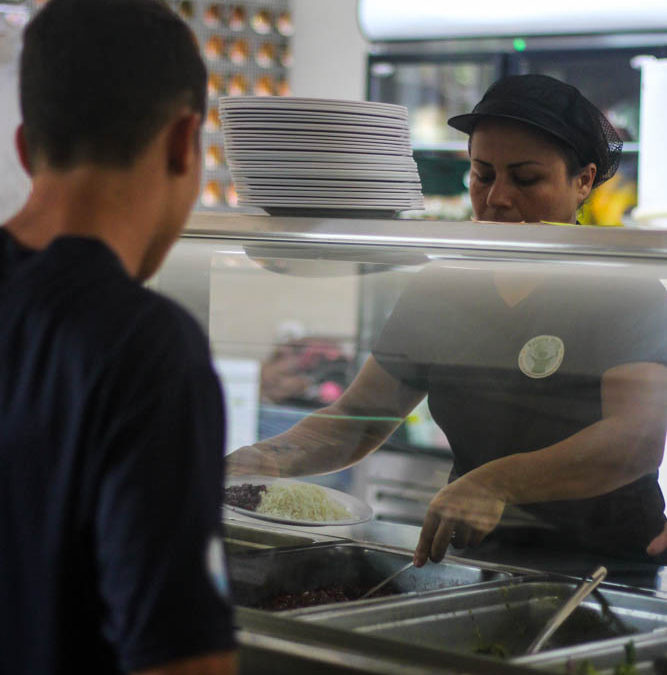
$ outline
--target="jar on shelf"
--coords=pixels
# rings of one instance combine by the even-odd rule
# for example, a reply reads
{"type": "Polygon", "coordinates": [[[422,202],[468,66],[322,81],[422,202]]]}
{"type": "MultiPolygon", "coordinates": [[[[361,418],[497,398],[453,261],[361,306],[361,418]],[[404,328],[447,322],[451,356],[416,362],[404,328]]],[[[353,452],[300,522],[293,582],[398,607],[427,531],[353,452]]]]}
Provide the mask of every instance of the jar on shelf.
{"type": "Polygon", "coordinates": [[[259,34],[267,34],[271,32],[273,27],[272,24],[272,15],[267,9],[256,10],[252,16],[250,21],[252,29],[259,34]]]}
{"type": "Polygon", "coordinates": [[[223,58],[225,49],[225,45],[223,40],[219,35],[215,35],[208,38],[204,47],[204,53],[209,60],[219,60],[223,58]]]}
{"type": "Polygon", "coordinates": [[[204,124],[204,130],[209,133],[215,133],[221,131],[221,124],[217,108],[213,107],[208,110],[205,123],[204,124]]]}
{"type": "Polygon", "coordinates": [[[286,78],[282,78],[277,82],[276,89],[276,94],[279,96],[291,96],[291,88],[289,83],[286,78]]]}
{"type": "Polygon", "coordinates": [[[276,58],[276,53],[275,46],[269,42],[265,42],[260,45],[255,53],[255,62],[261,67],[268,68],[274,65],[276,58]]]}
{"type": "Polygon", "coordinates": [[[275,94],[276,86],[275,82],[272,77],[266,75],[262,75],[255,81],[254,86],[254,94],[257,96],[271,96],[275,94]]]}
{"type": "Polygon", "coordinates": [[[286,37],[293,35],[294,31],[294,27],[290,11],[283,11],[278,14],[276,21],[276,28],[278,32],[282,35],[286,37]]]}
{"type": "Polygon", "coordinates": [[[205,25],[211,28],[217,28],[222,24],[223,18],[223,9],[221,5],[213,3],[204,8],[203,17],[203,21],[205,25]]]}
{"type": "Polygon", "coordinates": [[[232,207],[236,207],[239,205],[237,192],[234,183],[228,183],[225,187],[224,193],[226,202],[228,206],[232,207]]]}
{"type": "Polygon", "coordinates": [[[177,4],[176,11],[184,20],[189,21],[193,19],[195,11],[194,8],[194,3],[190,0],[183,0],[177,4]]]}
{"type": "Polygon", "coordinates": [[[229,28],[233,31],[241,31],[245,29],[247,22],[247,15],[245,7],[239,5],[235,5],[230,8],[228,23],[229,28]]]}
{"type": "Polygon", "coordinates": [[[243,74],[237,73],[230,78],[228,86],[228,95],[233,96],[242,96],[248,94],[249,88],[248,82],[246,78],[243,74]]]}
{"type": "Polygon", "coordinates": [[[216,98],[220,96],[224,95],[225,87],[224,80],[223,76],[219,73],[210,73],[208,77],[207,88],[207,93],[209,98],[216,98]]]}
{"type": "Polygon", "coordinates": [[[278,58],[280,63],[283,67],[290,68],[293,64],[293,54],[290,45],[287,44],[280,46],[278,58]]]}
{"type": "Polygon", "coordinates": [[[218,180],[212,179],[207,181],[202,190],[200,200],[203,205],[210,208],[213,207],[220,206],[223,200],[223,190],[218,180]]]}
{"type": "Polygon", "coordinates": [[[212,144],[207,147],[205,154],[205,167],[210,170],[214,170],[218,169],[223,165],[224,159],[224,153],[221,146],[217,144],[212,144]]]}
{"type": "Polygon", "coordinates": [[[228,56],[231,62],[237,65],[242,65],[247,61],[250,50],[247,40],[241,38],[233,41],[229,47],[228,56]]]}

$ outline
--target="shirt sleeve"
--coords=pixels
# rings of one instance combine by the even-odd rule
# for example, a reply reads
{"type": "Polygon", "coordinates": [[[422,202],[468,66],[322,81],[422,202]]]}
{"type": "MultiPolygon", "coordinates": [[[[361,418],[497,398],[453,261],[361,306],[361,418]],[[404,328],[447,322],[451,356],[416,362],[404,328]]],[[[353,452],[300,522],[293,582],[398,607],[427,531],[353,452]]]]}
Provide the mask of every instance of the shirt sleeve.
{"type": "Polygon", "coordinates": [[[120,666],[129,671],[234,648],[231,601],[226,591],[224,557],[213,562],[210,557],[221,551],[220,529],[224,447],[223,405],[219,382],[211,366],[205,337],[188,317],[169,317],[167,322],[150,316],[126,343],[111,372],[103,378],[97,401],[101,412],[93,436],[100,446],[96,456],[97,487],[93,525],[105,637],[116,651],[120,666]]]}
{"type": "Polygon", "coordinates": [[[589,304],[589,311],[596,334],[596,342],[599,346],[597,352],[600,373],[619,365],[635,362],[650,362],[667,364],[667,290],[659,279],[631,279],[599,282],[606,285],[603,298],[601,292],[597,299],[589,304]]]}

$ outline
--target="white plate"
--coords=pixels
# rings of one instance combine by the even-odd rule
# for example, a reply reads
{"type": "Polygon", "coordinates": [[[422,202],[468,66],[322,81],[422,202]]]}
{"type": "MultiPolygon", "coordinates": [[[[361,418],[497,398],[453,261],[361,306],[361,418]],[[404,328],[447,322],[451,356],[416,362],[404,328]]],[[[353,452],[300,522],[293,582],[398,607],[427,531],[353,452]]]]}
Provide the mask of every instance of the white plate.
{"type": "Polygon", "coordinates": [[[413,162],[407,162],[403,164],[385,164],[361,162],[353,162],[319,163],[295,160],[284,162],[272,162],[240,161],[234,160],[228,164],[232,171],[236,170],[240,173],[248,175],[254,174],[258,171],[265,172],[271,170],[290,172],[294,169],[311,171],[316,173],[327,172],[332,169],[366,171],[383,175],[387,172],[406,171],[417,174],[417,165],[413,162]]]}
{"type": "Polygon", "coordinates": [[[352,161],[365,161],[373,163],[403,163],[407,161],[414,161],[412,157],[400,154],[390,154],[379,151],[373,153],[361,152],[340,152],[330,151],[326,152],[313,150],[306,151],[276,150],[237,150],[234,154],[235,161],[289,161],[293,160],[306,161],[325,161],[329,162],[352,161]]]}
{"type": "Polygon", "coordinates": [[[299,178],[256,178],[248,180],[239,176],[235,181],[236,187],[274,187],[284,189],[287,193],[292,189],[298,189],[302,187],[319,187],[334,188],[339,191],[355,188],[367,188],[370,192],[378,189],[407,190],[421,193],[419,180],[405,181],[360,180],[352,182],[340,179],[334,179],[330,180],[317,178],[313,179],[299,178]]]}
{"type": "Polygon", "coordinates": [[[339,200],[327,199],[316,200],[296,199],[282,199],[263,197],[261,198],[247,198],[239,199],[239,203],[256,206],[262,208],[269,206],[284,206],[296,208],[335,208],[339,209],[370,208],[378,210],[394,210],[415,209],[420,208],[420,204],[416,202],[398,202],[391,200],[361,200],[343,199],[339,200]]]}
{"type": "Polygon", "coordinates": [[[297,112],[285,112],[269,115],[263,113],[259,114],[240,110],[237,114],[230,111],[223,111],[220,117],[224,125],[233,125],[238,122],[253,122],[256,126],[268,121],[275,122],[295,122],[326,123],[335,124],[339,123],[348,125],[367,126],[405,130],[409,127],[404,120],[382,117],[371,117],[345,113],[341,114],[316,112],[312,111],[307,113],[297,112]]]}
{"type": "Polygon", "coordinates": [[[240,96],[238,97],[219,97],[219,106],[221,110],[226,108],[233,109],[293,109],[304,110],[347,111],[359,113],[407,117],[407,107],[400,105],[388,103],[335,99],[288,97],[282,97],[276,96],[268,97],[240,96]]]}
{"type": "MultiPolygon", "coordinates": [[[[342,506],[351,514],[350,518],[339,520],[321,521],[301,520],[259,513],[238,507],[225,504],[225,508],[243,515],[263,520],[288,524],[311,526],[350,525],[371,520],[373,513],[371,507],[366,503],[347,493],[324,486],[319,486],[324,490],[328,497],[342,506]]],[[[300,484],[313,485],[310,483],[289,479],[254,476],[227,479],[225,487],[237,486],[246,483],[254,485],[268,485],[276,483],[288,485],[293,484],[300,484]]]]}

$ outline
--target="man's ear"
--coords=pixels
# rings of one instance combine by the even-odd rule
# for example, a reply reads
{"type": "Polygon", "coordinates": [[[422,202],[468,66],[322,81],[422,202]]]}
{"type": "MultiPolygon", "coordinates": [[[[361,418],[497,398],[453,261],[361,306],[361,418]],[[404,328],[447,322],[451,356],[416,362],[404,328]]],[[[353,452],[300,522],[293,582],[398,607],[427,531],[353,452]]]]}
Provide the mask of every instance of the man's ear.
{"type": "Polygon", "coordinates": [[[172,124],[167,137],[168,169],[169,173],[179,175],[187,173],[191,169],[193,162],[200,162],[200,136],[201,114],[191,112],[180,115],[172,124]]]}
{"type": "Polygon", "coordinates": [[[15,145],[20,163],[23,168],[29,176],[32,176],[32,171],[30,158],[25,137],[24,125],[21,123],[18,127],[15,133],[15,145]]]}

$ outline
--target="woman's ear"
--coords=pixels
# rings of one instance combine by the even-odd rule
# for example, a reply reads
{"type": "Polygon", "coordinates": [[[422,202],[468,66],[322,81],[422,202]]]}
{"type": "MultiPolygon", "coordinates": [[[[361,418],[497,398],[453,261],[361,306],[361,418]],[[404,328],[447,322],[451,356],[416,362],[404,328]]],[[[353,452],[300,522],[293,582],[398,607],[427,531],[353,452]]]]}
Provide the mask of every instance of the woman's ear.
{"type": "Polygon", "coordinates": [[[20,163],[23,168],[29,176],[32,176],[32,171],[30,158],[26,140],[25,137],[24,125],[21,123],[18,127],[15,133],[15,145],[20,163]]]}
{"type": "Polygon", "coordinates": [[[579,205],[583,204],[588,197],[593,188],[594,183],[597,172],[596,164],[591,162],[580,170],[579,174],[575,178],[579,205]]]}

